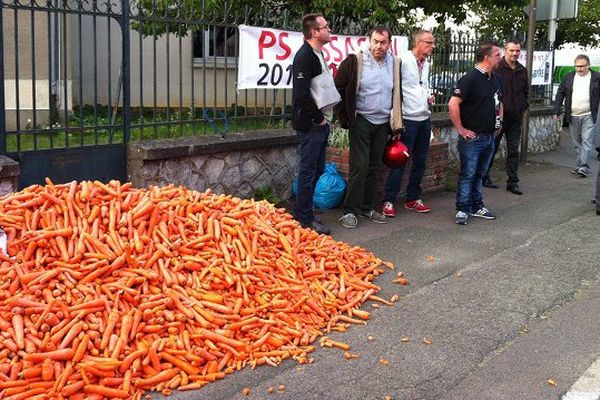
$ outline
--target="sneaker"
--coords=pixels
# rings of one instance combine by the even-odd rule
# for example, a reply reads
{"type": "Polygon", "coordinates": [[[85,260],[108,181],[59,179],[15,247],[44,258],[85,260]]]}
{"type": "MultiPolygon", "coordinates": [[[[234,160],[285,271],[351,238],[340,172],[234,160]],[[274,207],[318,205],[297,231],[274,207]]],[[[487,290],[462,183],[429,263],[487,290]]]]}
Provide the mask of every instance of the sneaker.
{"type": "Polygon", "coordinates": [[[577,170],[578,177],[579,176],[584,178],[587,177],[589,175],[589,171],[585,168],[582,167],[577,170]]]}
{"type": "Polygon", "coordinates": [[[347,213],[342,216],[339,220],[344,227],[347,228],[356,228],[358,225],[358,221],[354,213],[347,213]]]}
{"type": "Polygon", "coordinates": [[[396,212],[394,208],[394,205],[390,202],[387,201],[383,203],[382,212],[385,217],[390,217],[392,218],[396,216],[396,212]]]}
{"type": "Polygon", "coordinates": [[[578,167],[573,169],[569,172],[572,174],[577,175],[579,170],[579,168],[578,167]]]}
{"type": "Polygon", "coordinates": [[[427,206],[423,203],[421,199],[417,199],[417,200],[406,201],[404,205],[404,207],[408,210],[416,211],[417,212],[422,213],[426,213],[431,211],[431,208],[427,206]]]}
{"type": "Polygon", "coordinates": [[[324,224],[320,221],[315,220],[310,227],[311,228],[315,231],[320,234],[329,235],[331,234],[331,229],[324,224]]]}
{"type": "Polygon", "coordinates": [[[463,225],[467,225],[468,223],[469,215],[466,213],[462,211],[458,211],[456,215],[455,220],[456,224],[463,225]]]}
{"type": "Polygon", "coordinates": [[[481,207],[477,212],[469,214],[472,215],[470,216],[489,220],[493,220],[495,219],[495,215],[488,209],[484,207],[481,207]]]}
{"type": "Polygon", "coordinates": [[[370,210],[372,211],[362,213],[363,217],[367,218],[376,223],[382,224],[386,223],[386,217],[382,214],[378,212],[375,210],[370,210]]]}

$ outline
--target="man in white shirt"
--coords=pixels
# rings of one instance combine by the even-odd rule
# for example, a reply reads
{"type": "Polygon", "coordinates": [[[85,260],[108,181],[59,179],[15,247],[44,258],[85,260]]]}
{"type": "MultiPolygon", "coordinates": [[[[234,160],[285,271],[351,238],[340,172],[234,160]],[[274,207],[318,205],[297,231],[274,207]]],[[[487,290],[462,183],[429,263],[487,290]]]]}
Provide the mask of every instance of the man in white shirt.
{"type": "Polygon", "coordinates": [[[563,102],[565,103],[565,119],[569,123],[573,144],[578,156],[575,169],[570,172],[581,177],[586,177],[590,174],[589,160],[594,147],[594,129],[600,101],[600,74],[590,70],[590,61],[588,56],[582,54],[575,57],[575,65],[576,71],[569,74],[564,77],[557,92],[554,107],[554,118],[558,120],[563,102]]]}
{"type": "MultiPolygon", "coordinates": [[[[408,148],[411,155],[412,164],[407,186],[404,205],[406,209],[422,213],[430,212],[430,207],[424,204],[420,197],[422,192],[420,185],[426,168],[431,134],[430,107],[434,101],[429,85],[429,63],[427,59],[432,53],[435,48],[435,39],[430,31],[419,29],[413,35],[413,45],[412,50],[402,55],[402,104],[404,124],[404,130],[401,139],[408,148]]],[[[404,166],[390,170],[385,184],[382,211],[386,217],[396,217],[396,212],[394,205],[400,189],[404,166]]]]}

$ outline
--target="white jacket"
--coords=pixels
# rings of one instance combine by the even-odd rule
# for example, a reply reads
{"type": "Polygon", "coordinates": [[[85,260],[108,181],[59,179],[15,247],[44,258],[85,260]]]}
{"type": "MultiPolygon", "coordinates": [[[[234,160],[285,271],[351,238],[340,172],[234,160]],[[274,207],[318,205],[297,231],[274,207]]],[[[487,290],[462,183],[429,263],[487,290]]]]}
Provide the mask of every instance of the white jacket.
{"type": "Polygon", "coordinates": [[[412,51],[408,51],[402,55],[402,85],[403,99],[402,106],[403,118],[414,121],[423,121],[429,118],[431,114],[430,108],[428,103],[428,99],[431,94],[429,83],[429,69],[430,65],[428,61],[425,61],[421,75],[420,77],[416,58],[412,51]]]}

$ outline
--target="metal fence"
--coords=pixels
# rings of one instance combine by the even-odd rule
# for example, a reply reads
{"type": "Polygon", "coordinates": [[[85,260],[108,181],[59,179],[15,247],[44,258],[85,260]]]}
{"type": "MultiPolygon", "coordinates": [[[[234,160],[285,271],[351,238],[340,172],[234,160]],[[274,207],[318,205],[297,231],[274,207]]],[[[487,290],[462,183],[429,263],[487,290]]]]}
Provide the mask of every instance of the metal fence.
{"type": "MultiPolygon", "coordinates": [[[[4,0],[0,6],[0,87],[0,111],[0,152],[9,154],[48,149],[93,146],[138,140],[180,137],[289,126],[291,90],[236,90],[238,39],[237,27],[240,23],[294,30],[300,30],[298,18],[290,21],[285,11],[276,15],[267,11],[233,10],[225,2],[221,9],[185,8],[191,2],[146,0],[128,1],[49,0],[43,1],[4,0]]],[[[433,112],[444,112],[453,86],[461,75],[472,67],[476,38],[468,34],[436,33],[439,45],[432,59],[431,82],[438,101],[433,112]]],[[[352,25],[343,34],[365,34],[364,27],[352,25]]],[[[551,88],[541,93],[533,92],[543,102],[547,102],[551,88]]]]}
{"type": "MultiPolygon", "coordinates": [[[[447,104],[452,94],[453,89],[460,78],[475,66],[475,53],[480,39],[473,32],[449,31],[433,31],[436,38],[436,48],[431,60],[430,85],[437,101],[432,108],[432,113],[446,113],[448,109],[447,104]]],[[[530,102],[532,106],[551,105],[553,86],[551,82],[547,85],[538,85],[530,87],[530,102]]],[[[553,47],[552,43],[547,43],[536,46],[535,50],[551,51],[553,47]]]]}

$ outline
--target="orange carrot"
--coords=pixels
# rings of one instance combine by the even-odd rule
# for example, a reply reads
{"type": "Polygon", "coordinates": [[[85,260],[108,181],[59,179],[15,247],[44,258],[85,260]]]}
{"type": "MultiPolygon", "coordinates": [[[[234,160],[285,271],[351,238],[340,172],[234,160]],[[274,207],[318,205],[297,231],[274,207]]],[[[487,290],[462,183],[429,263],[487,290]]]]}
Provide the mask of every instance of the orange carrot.
{"type": "Polygon", "coordinates": [[[111,388],[99,385],[87,384],[89,385],[85,385],[83,389],[85,393],[89,394],[93,394],[100,395],[105,397],[114,398],[128,398],[129,394],[127,391],[118,389],[111,388]]]}

